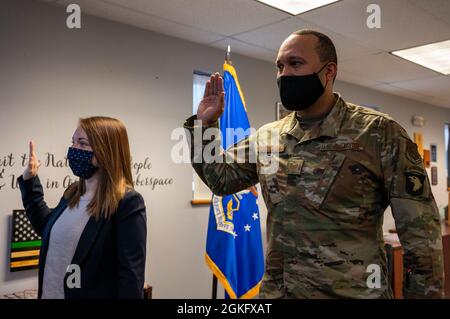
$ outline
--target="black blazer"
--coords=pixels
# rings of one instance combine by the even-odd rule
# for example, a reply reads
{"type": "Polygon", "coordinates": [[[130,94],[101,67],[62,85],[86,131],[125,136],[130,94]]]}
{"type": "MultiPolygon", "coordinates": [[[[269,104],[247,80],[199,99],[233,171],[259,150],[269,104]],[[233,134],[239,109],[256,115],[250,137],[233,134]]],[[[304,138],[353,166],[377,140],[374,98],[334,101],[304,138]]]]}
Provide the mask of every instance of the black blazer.
{"type": "MultiPolygon", "coordinates": [[[[116,213],[108,219],[101,218],[97,222],[94,217],[90,218],[79,240],[72,262],[80,267],[81,273],[81,288],[67,288],[67,278],[71,273],[66,274],[64,285],[65,299],[107,298],[143,298],[143,294],[146,252],[146,211],[144,201],[141,195],[135,191],[129,191],[120,202],[116,213]]],[[[18,180],[26,213],[34,229],[42,239],[39,261],[39,279],[38,298],[42,297],[42,287],[45,264],[51,230],[55,222],[67,206],[67,202],[63,197],[55,208],[51,211],[44,200],[43,188],[37,176],[25,181],[21,175],[18,180]]]]}

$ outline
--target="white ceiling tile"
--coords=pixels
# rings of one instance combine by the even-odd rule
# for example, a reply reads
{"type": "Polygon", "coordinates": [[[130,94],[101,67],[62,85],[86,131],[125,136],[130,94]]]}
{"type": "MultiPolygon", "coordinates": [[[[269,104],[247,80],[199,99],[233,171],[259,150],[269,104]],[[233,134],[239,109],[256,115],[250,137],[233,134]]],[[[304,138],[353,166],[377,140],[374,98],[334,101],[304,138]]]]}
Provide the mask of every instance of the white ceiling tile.
{"type": "MultiPolygon", "coordinates": [[[[406,0],[346,0],[300,15],[301,18],[312,23],[318,24],[335,32],[354,39],[361,43],[373,48],[381,49],[386,51],[390,51],[407,48],[428,43],[450,39],[450,29],[448,25],[421,8],[410,3],[406,0]],[[381,29],[369,29],[366,23],[370,13],[367,13],[367,5],[375,3],[381,7],[381,29]]],[[[432,6],[433,1],[426,0],[432,6]]]]}
{"type": "Polygon", "coordinates": [[[364,76],[368,79],[383,83],[388,83],[411,80],[436,76],[437,73],[410,62],[394,56],[388,53],[380,53],[376,54],[370,55],[342,62],[339,66],[340,70],[358,75],[364,76]]]}
{"type": "Polygon", "coordinates": [[[436,76],[431,78],[421,79],[411,81],[407,81],[392,83],[392,85],[405,89],[412,91],[428,96],[436,98],[445,99],[450,99],[450,76],[445,76],[436,76]]]}
{"type": "Polygon", "coordinates": [[[253,0],[171,0],[167,1],[155,0],[100,0],[106,3],[124,8],[128,8],[148,14],[158,16],[173,22],[198,28],[204,31],[208,31],[228,36],[279,21],[290,16],[289,14],[281,12],[253,0]]]}
{"type": "Polygon", "coordinates": [[[266,61],[274,63],[274,70],[275,68],[275,63],[277,52],[275,51],[269,50],[262,48],[257,47],[231,38],[227,38],[211,44],[215,48],[223,49],[224,53],[224,57],[228,45],[232,46],[231,47],[231,54],[236,53],[266,61]]]}
{"type": "MultiPolygon", "coordinates": [[[[379,50],[390,51],[412,47],[418,45],[450,39],[450,0],[346,0],[294,17],[252,0],[76,0],[84,13],[191,41],[208,45],[225,50],[230,43],[232,52],[271,62],[275,60],[279,46],[288,35],[297,30],[305,27],[315,29],[329,35],[334,42],[338,52],[338,80],[377,89],[381,91],[446,107],[450,106],[449,87],[449,78],[440,76],[434,72],[379,50]],[[369,15],[366,10],[370,3],[375,3],[381,6],[381,29],[367,29],[366,20],[369,15]]],[[[45,2],[66,5],[75,1],[69,0],[39,0],[45,2]]]]}
{"type": "Polygon", "coordinates": [[[422,9],[427,11],[444,22],[450,25],[450,1],[448,0],[409,0],[409,2],[415,5],[420,7],[422,9]]]}
{"type": "Polygon", "coordinates": [[[351,39],[309,22],[304,21],[297,17],[293,17],[277,23],[257,29],[253,31],[247,32],[234,36],[234,38],[269,49],[278,51],[280,45],[289,35],[298,30],[303,28],[314,29],[329,36],[334,43],[338,54],[338,61],[344,61],[363,55],[373,54],[379,52],[379,50],[370,49],[367,47],[362,45],[351,39]]]}
{"type": "Polygon", "coordinates": [[[251,31],[239,34],[233,37],[245,42],[269,49],[273,50],[278,51],[281,44],[289,35],[298,30],[306,27],[305,22],[295,17],[293,17],[282,21],[251,31]]]}
{"type": "Polygon", "coordinates": [[[450,100],[443,99],[430,97],[421,97],[414,100],[428,104],[446,108],[450,108],[450,100]]]}
{"type": "Polygon", "coordinates": [[[378,91],[403,97],[410,99],[417,99],[415,100],[422,99],[427,99],[429,100],[431,98],[426,96],[410,90],[406,90],[402,88],[397,87],[387,84],[382,84],[372,87],[372,88],[378,91]]]}
{"type": "MultiPolygon", "coordinates": [[[[79,4],[81,8],[81,12],[104,18],[110,20],[123,23],[137,27],[179,38],[189,41],[206,44],[224,38],[222,35],[217,34],[192,27],[178,24],[174,22],[154,16],[150,16],[141,12],[109,4],[105,2],[97,0],[77,0],[76,4],[79,4]]],[[[73,0],[58,0],[57,5],[64,6],[74,2],[73,0]]]]}
{"type": "Polygon", "coordinates": [[[446,108],[450,108],[450,99],[443,99],[437,98],[433,98],[424,102],[435,105],[440,106],[446,108]]]}
{"type": "Polygon", "coordinates": [[[373,87],[382,84],[382,83],[368,79],[367,77],[360,75],[356,75],[339,69],[339,65],[338,67],[337,78],[335,78],[339,81],[356,84],[362,86],[369,87],[373,87]]]}

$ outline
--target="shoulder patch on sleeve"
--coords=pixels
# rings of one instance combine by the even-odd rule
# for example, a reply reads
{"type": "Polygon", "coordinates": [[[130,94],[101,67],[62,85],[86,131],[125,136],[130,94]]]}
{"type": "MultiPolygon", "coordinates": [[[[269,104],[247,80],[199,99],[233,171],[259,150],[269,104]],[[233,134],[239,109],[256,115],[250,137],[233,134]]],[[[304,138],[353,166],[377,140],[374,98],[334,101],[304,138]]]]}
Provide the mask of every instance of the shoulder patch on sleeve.
{"type": "Polygon", "coordinates": [[[411,162],[415,164],[420,164],[422,160],[422,159],[418,151],[418,149],[417,144],[408,139],[406,143],[406,158],[411,162]]]}
{"type": "Polygon", "coordinates": [[[405,174],[406,183],[405,184],[407,193],[413,196],[419,196],[423,194],[424,188],[425,176],[422,172],[412,171],[406,171],[405,174]]]}

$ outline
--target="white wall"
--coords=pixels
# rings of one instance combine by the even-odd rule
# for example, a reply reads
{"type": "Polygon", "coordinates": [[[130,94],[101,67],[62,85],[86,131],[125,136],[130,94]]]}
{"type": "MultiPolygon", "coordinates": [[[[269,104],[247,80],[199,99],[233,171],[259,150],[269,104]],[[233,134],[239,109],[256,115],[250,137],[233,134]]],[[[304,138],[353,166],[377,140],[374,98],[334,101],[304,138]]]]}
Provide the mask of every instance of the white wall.
{"type": "MultiPolygon", "coordinates": [[[[23,170],[18,156],[26,152],[28,139],[34,139],[42,160],[46,152],[54,153],[57,158],[64,158],[79,117],[106,115],[120,118],[127,126],[134,160],[141,161],[149,157],[153,167],[143,172],[146,177],[173,177],[173,185],[161,187],[137,187],[146,200],[148,219],[148,251],[146,281],[154,286],[154,298],[209,298],[211,290],[211,275],[203,260],[209,207],[191,207],[192,187],[192,171],[189,164],[176,165],[171,161],[170,150],[176,142],[170,140],[171,130],[181,126],[192,111],[192,77],[194,69],[211,72],[217,70],[221,71],[224,51],[219,50],[89,16],[83,16],[82,29],[74,31],[65,28],[65,9],[31,1],[3,0],[0,12],[0,164],[3,157],[11,153],[17,158],[14,167],[0,167],[0,172],[5,168],[0,184],[7,183],[0,191],[0,294],[37,287],[36,271],[9,273],[10,217],[12,209],[21,208],[20,191],[9,186],[10,175],[20,175],[23,170]]],[[[439,205],[446,205],[445,169],[443,124],[450,121],[450,110],[440,108],[380,93],[345,83],[337,83],[337,90],[349,101],[380,106],[381,110],[392,115],[412,133],[410,118],[412,114],[424,114],[429,121],[423,131],[426,145],[434,141],[438,146],[439,185],[433,189],[439,205]]],[[[248,105],[250,121],[255,128],[275,119],[275,103],[278,98],[273,64],[237,55],[232,55],[248,105]]],[[[68,168],[54,168],[42,166],[40,174],[43,181],[49,178],[60,180],[71,173],[68,168]]],[[[54,190],[46,190],[46,199],[50,206],[55,206],[63,191],[62,188],[54,190]]],[[[262,227],[264,233],[266,209],[262,206],[262,227]]]]}

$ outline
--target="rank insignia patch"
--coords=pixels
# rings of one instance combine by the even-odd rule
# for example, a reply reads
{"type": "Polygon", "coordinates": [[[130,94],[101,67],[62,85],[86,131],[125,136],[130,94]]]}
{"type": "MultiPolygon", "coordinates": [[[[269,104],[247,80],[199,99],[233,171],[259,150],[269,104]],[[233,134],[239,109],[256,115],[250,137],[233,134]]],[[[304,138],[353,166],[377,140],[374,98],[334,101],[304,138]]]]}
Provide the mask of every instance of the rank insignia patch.
{"type": "Polygon", "coordinates": [[[417,145],[411,141],[409,139],[407,142],[406,151],[406,155],[409,160],[413,163],[418,164],[422,161],[421,155],[419,154],[417,145]]]}

